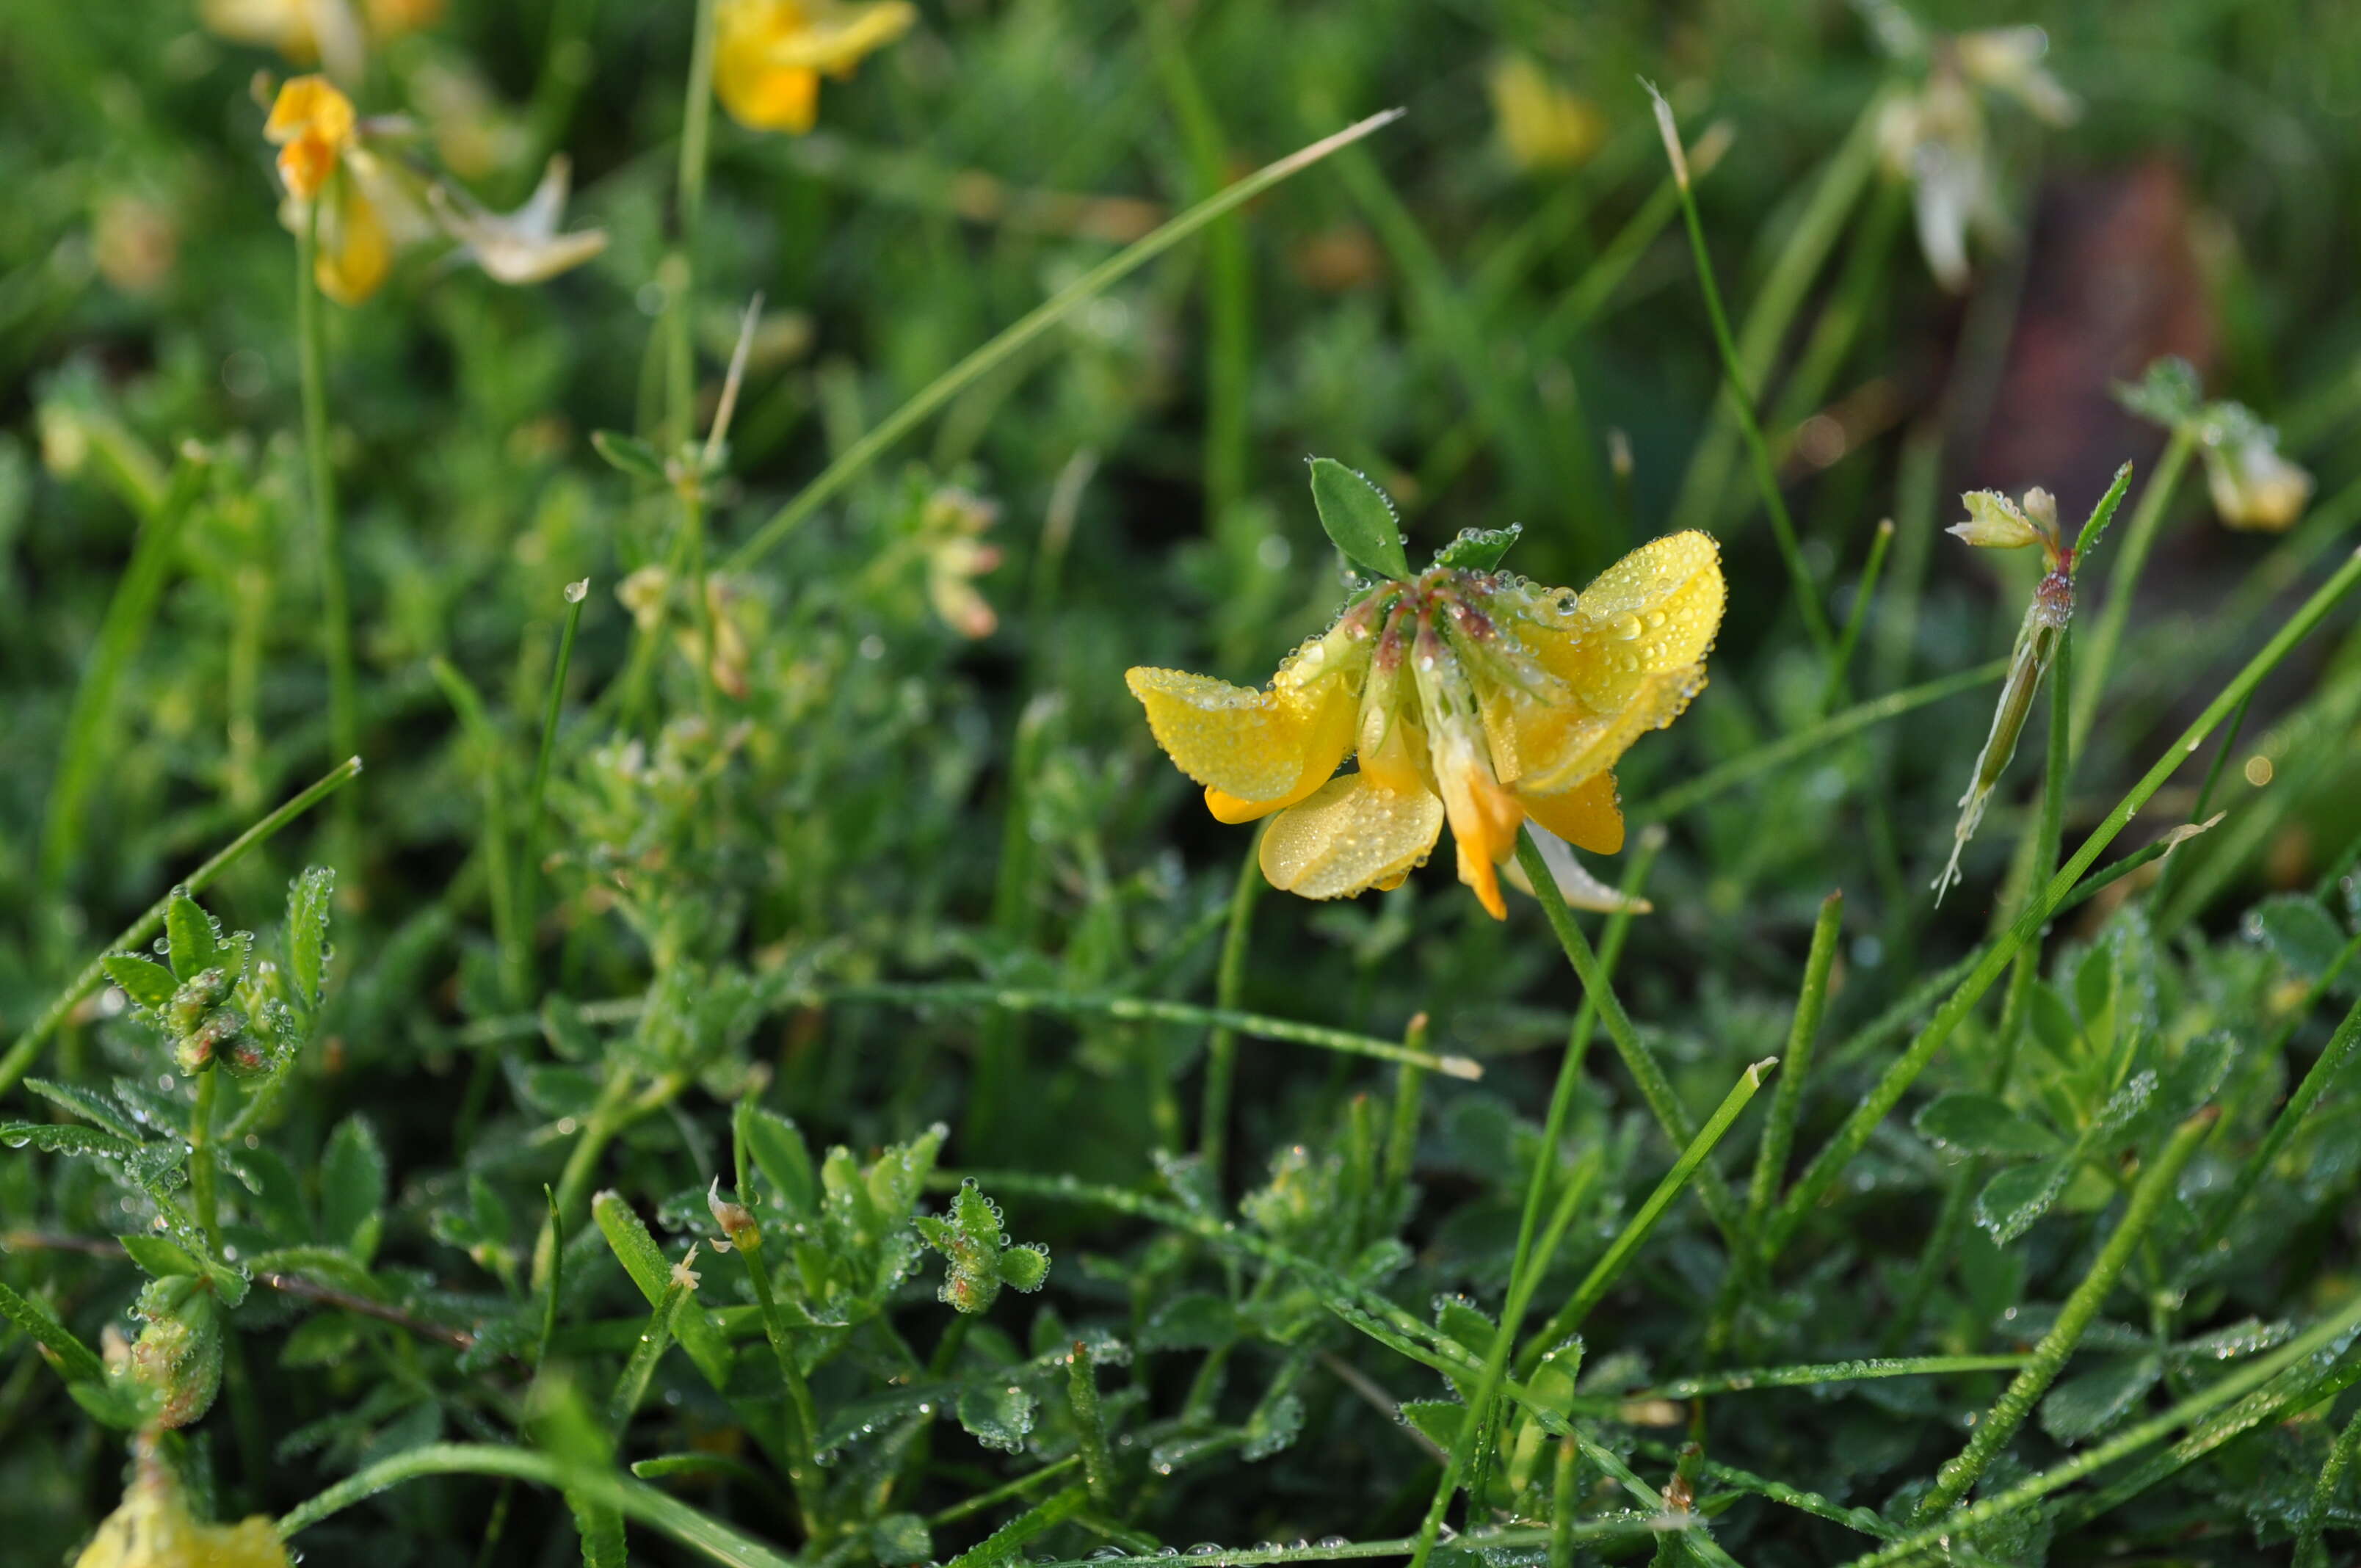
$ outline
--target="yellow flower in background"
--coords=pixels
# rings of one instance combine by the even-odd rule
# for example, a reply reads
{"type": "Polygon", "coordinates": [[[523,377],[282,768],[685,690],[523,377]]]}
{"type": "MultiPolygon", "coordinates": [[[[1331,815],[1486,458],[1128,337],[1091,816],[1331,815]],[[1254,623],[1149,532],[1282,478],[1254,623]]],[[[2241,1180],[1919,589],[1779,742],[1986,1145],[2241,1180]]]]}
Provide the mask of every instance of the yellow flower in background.
{"type": "Polygon", "coordinates": [[[1503,57],[1488,74],[1487,84],[1502,145],[1514,163],[1530,172],[1571,169],[1589,160],[1603,142],[1606,131],[1605,117],[1590,101],[1553,81],[1532,60],[1521,54],[1503,57]]]}
{"type": "Polygon", "coordinates": [[[137,1474],[118,1509],[104,1520],[94,1537],[75,1562],[74,1568],[289,1568],[290,1559],[269,1518],[254,1516],[234,1525],[203,1525],[193,1519],[169,1468],[143,1445],[138,1460],[137,1474]]]}
{"type": "Polygon", "coordinates": [[[2235,531],[2278,532],[2287,531],[2302,513],[2315,484],[2309,471],[2279,454],[2277,432],[2239,404],[2226,403],[2212,406],[2199,424],[2199,433],[2211,498],[2223,524],[2235,531]]]}
{"type": "Polygon", "coordinates": [[[272,49],[295,65],[324,62],[333,73],[347,81],[357,81],[365,66],[367,46],[430,26],[443,16],[445,0],[368,0],[357,10],[351,0],[200,0],[199,16],[203,27],[227,41],[272,49]]]}
{"type": "Polygon", "coordinates": [[[290,194],[303,202],[316,199],[336,171],[345,154],[354,146],[357,117],[352,101],[323,75],[313,74],[292,78],[280,87],[263,130],[266,139],[280,147],[277,168],[290,194]]]}
{"type": "Polygon", "coordinates": [[[1506,918],[1498,869],[1510,859],[1526,820],[1594,853],[1620,850],[1624,830],[1612,767],[1639,735],[1671,723],[1705,683],[1705,658],[1720,623],[1726,591],[1713,539],[1695,531],[1657,540],[1621,559],[1580,593],[1538,587],[1506,574],[1434,566],[1410,581],[1387,581],[1353,605],[1328,633],[1303,643],[1260,692],[1180,671],[1136,667],[1126,675],[1160,747],[1205,790],[1208,807],[1221,821],[1237,824],[1278,813],[1261,840],[1260,867],[1274,886],[1319,900],[1395,887],[1431,854],[1446,822],[1454,832],[1459,876],[1495,918],[1506,918]],[[1336,776],[1338,763],[1357,751],[1359,770],[1336,776]]]}
{"type": "Polygon", "coordinates": [[[871,0],[862,4],[832,4],[826,0],[721,0],[716,20],[715,90],[727,112],[741,124],[752,129],[804,133],[815,124],[820,72],[846,78],[864,57],[907,32],[917,16],[906,0],[871,0]]]}
{"type": "Polygon", "coordinates": [[[2048,43],[2041,28],[2024,25],[1950,36],[1923,37],[1911,26],[1895,44],[1927,60],[1929,71],[1921,86],[1886,98],[1875,128],[1888,175],[1910,181],[1920,247],[1938,283],[1949,291],[1963,291],[1969,280],[1968,240],[1971,231],[1996,239],[2007,236],[2010,225],[1992,157],[1985,99],[1993,94],[2014,99],[2050,126],[2069,125],[2079,114],[2079,102],[2041,66],[2048,43]]]}

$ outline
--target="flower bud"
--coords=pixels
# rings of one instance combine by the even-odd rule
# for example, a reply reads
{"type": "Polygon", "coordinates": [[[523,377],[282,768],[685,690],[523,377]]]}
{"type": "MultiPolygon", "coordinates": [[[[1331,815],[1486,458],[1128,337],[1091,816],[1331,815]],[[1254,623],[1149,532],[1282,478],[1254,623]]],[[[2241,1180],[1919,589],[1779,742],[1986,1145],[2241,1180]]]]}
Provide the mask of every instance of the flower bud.
{"type": "Polygon", "coordinates": [[[210,1408],[220,1385],[224,1349],[218,1302],[204,1282],[192,1276],[175,1276],[152,1281],[140,1294],[136,1310],[146,1322],[137,1341],[126,1347],[118,1336],[107,1345],[110,1380],[138,1400],[156,1428],[180,1428],[197,1420],[210,1408]]]}
{"type": "Polygon", "coordinates": [[[738,1201],[720,1199],[719,1195],[719,1179],[717,1175],[709,1188],[707,1201],[711,1217],[724,1234],[726,1241],[715,1244],[721,1251],[733,1247],[748,1252],[757,1251],[763,1243],[761,1229],[750,1209],[738,1201]]]}
{"type": "Polygon", "coordinates": [[[2028,509],[2037,495],[2046,503],[2047,531],[2005,496],[1993,490],[1969,492],[1961,498],[1970,514],[1967,521],[1953,525],[1947,531],[1972,547],[1989,549],[2015,549],[2055,539],[2055,507],[2045,492],[2037,489],[2027,493],[2028,509]]]}
{"type": "Polygon", "coordinates": [[[2209,444],[2203,448],[2210,495],[2223,523],[2235,530],[2273,532],[2285,532],[2300,517],[2311,495],[2314,482],[2307,470],[2279,455],[2275,432],[2258,425],[2230,441],[2209,444]]]}

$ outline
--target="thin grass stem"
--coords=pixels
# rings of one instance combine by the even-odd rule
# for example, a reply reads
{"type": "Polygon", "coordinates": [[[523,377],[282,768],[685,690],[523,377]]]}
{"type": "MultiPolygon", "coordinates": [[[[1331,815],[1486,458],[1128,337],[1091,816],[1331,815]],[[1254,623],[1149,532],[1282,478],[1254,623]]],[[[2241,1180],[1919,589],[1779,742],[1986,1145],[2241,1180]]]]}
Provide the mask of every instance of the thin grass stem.
{"type": "Polygon", "coordinates": [[[2074,749],[2080,751],[2088,738],[2130,615],[2141,576],[2182,471],[2195,449],[2193,430],[2177,426],[2146,486],[2109,572],[2106,598],[2088,641],[2086,661],[2073,689],[2072,736],[2074,749]]]}
{"type": "Polygon", "coordinates": [[[2210,1107],[2182,1123],[2159,1156],[2143,1170],[2118,1224],[2018,1374],[1980,1421],[1960,1454],[1943,1464],[1915,1513],[1919,1521],[1939,1517],[1963,1498],[2009,1442],[2070,1356],[2174,1189],[2179,1175],[2218,1119],[2218,1110],[2210,1107]]]}
{"type": "MultiPolygon", "coordinates": [[[[333,755],[353,757],[359,751],[357,693],[352,645],[351,620],[339,511],[329,444],[324,323],[315,273],[320,202],[309,203],[297,246],[297,329],[304,444],[309,486],[321,557],[322,632],[329,676],[330,742],[333,755]]],[[[348,837],[354,822],[348,796],[338,811],[340,829],[348,837]]]]}
{"type": "Polygon", "coordinates": [[[1003,365],[1081,305],[1230,211],[1399,118],[1402,111],[1389,110],[1370,116],[1268,165],[1178,215],[1068,285],[950,367],[850,446],[756,531],[723,564],[725,572],[746,572],[902,438],[949,400],[1003,365]]]}
{"type": "Polygon", "coordinates": [[[2029,941],[2126,824],[2261,680],[2361,582],[2361,554],[2356,554],[2312,594],[2104,817],[2073,857],[2005,932],[1985,944],[1974,968],[1908,1048],[1888,1069],[1795,1185],[1765,1235],[1771,1253],[1775,1256],[1872,1134],[2021,948],[2029,941]]]}
{"type": "MultiPolygon", "coordinates": [[[[1258,860],[1262,828],[1251,835],[1234,884],[1216,978],[1216,1009],[1224,1013],[1235,1013],[1244,986],[1255,908],[1265,884],[1258,860]]],[[[1208,1038],[1200,1129],[1200,1151],[1204,1166],[1218,1186],[1226,1162],[1228,1126],[1239,1031],[1232,1025],[1215,1025],[1208,1038]]]]}

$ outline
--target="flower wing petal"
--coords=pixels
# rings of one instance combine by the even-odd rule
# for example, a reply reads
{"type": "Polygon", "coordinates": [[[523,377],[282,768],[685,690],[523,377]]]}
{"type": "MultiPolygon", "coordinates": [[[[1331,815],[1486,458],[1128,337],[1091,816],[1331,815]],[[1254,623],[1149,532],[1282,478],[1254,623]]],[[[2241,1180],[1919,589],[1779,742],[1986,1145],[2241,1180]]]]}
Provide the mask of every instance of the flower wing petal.
{"type": "Polygon", "coordinates": [[[1224,798],[1207,804],[1224,821],[1246,821],[1301,799],[1327,783],[1352,745],[1356,718],[1356,692],[1351,683],[1338,677],[1269,691],[1255,691],[1186,672],[1142,667],[1126,672],[1126,684],[1146,708],[1151,732],[1183,773],[1224,798]]]}
{"type": "Polygon", "coordinates": [[[1614,775],[1610,770],[1602,770],[1558,795],[1536,796],[1518,791],[1520,799],[1532,821],[1578,848],[1593,853],[1612,854],[1620,851],[1626,834],[1614,775]]]}
{"type": "Polygon", "coordinates": [[[1519,793],[1527,798],[1562,794],[1611,767],[1640,735],[1672,723],[1706,683],[1703,664],[1694,663],[1664,672],[1638,676],[1620,705],[1605,712],[1587,713],[1570,706],[1548,707],[1529,704],[1519,715],[1518,745],[1522,768],[1516,783],[1519,793]]]}
{"type": "Polygon", "coordinates": [[[1657,539],[1628,554],[1581,591],[1576,602],[1579,613],[1609,632],[1608,648],[1638,658],[1637,674],[1654,674],[1700,662],[1708,651],[1719,630],[1727,594],[1716,542],[1705,532],[1690,531],[1657,539]]]}
{"type": "Polygon", "coordinates": [[[1444,803],[1424,791],[1399,792],[1376,787],[1358,773],[1334,779],[1272,821],[1261,841],[1258,862],[1272,886],[1316,900],[1352,896],[1376,885],[1394,885],[1430,854],[1444,824],[1444,803]]]}

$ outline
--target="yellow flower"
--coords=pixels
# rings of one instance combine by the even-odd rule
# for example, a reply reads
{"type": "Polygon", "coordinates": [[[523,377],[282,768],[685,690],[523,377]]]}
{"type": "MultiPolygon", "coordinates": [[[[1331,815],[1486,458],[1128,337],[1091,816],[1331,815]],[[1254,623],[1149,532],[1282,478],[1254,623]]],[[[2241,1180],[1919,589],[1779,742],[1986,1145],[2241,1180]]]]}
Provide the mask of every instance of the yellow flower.
{"type": "Polygon", "coordinates": [[[193,1519],[169,1469],[143,1444],[138,1459],[137,1473],[119,1508],[108,1517],[75,1563],[75,1568],[289,1568],[290,1559],[269,1518],[256,1515],[234,1525],[204,1525],[193,1519]]]}
{"type": "Polygon", "coordinates": [[[2222,522],[2235,531],[2284,532],[2299,519],[2312,494],[2314,481],[2307,470],[2279,454],[2276,432],[2229,404],[2238,417],[2218,418],[2204,433],[2202,451],[2211,497],[2222,522]]]}
{"type": "Polygon", "coordinates": [[[203,26],[217,36],[234,42],[272,49],[292,63],[308,65],[325,59],[337,76],[357,81],[365,62],[365,43],[383,40],[431,25],[444,12],[444,0],[368,0],[357,14],[351,0],[202,0],[198,10],[203,26]]]}
{"type": "Polygon", "coordinates": [[[352,101],[323,75],[313,74],[292,78],[280,88],[263,130],[267,139],[280,148],[278,169],[289,192],[302,201],[315,200],[335,172],[345,154],[354,146],[357,117],[352,101]]]}
{"type": "Polygon", "coordinates": [[[1506,918],[1498,876],[1527,819],[1584,850],[1610,854],[1621,848],[1623,827],[1612,767],[1636,738],[1675,718],[1705,682],[1704,660],[1720,622],[1726,592],[1713,540],[1695,531],[1660,539],[1622,558],[1580,593],[1541,587],[1507,575],[1434,566],[1410,582],[1386,582],[1351,607],[1330,631],[1301,645],[1261,692],[1180,671],[1135,667],[1126,677],[1162,749],[1205,790],[1209,810],[1233,824],[1279,813],[1261,840],[1260,865],[1272,885],[1319,900],[1395,887],[1430,855],[1446,821],[1454,833],[1459,877],[1496,918],[1506,918]],[[1339,762],[1356,751],[1358,771],[1335,776],[1339,762]]]}
{"type": "Polygon", "coordinates": [[[1502,145],[1519,168],[1531,171],[1572,169],[1588,160],[1605,138],[1604,116],[1591,102],[1552,81],[1533,60],[1521,54],[1503,57],[1488,73],[1487,84],[1502,145]]]}
{"type": "Polygon", "coordinates": [[[870,0],[863,4],[833,4],[827,0],[721,0],[717,20],[715,89],[725,109],[741,125],[756,130],[809,131],[815,121],[820,72],[847,77],[863,57],[903,35],[916,21],[916,9],[905,0],[870,0]]]}

